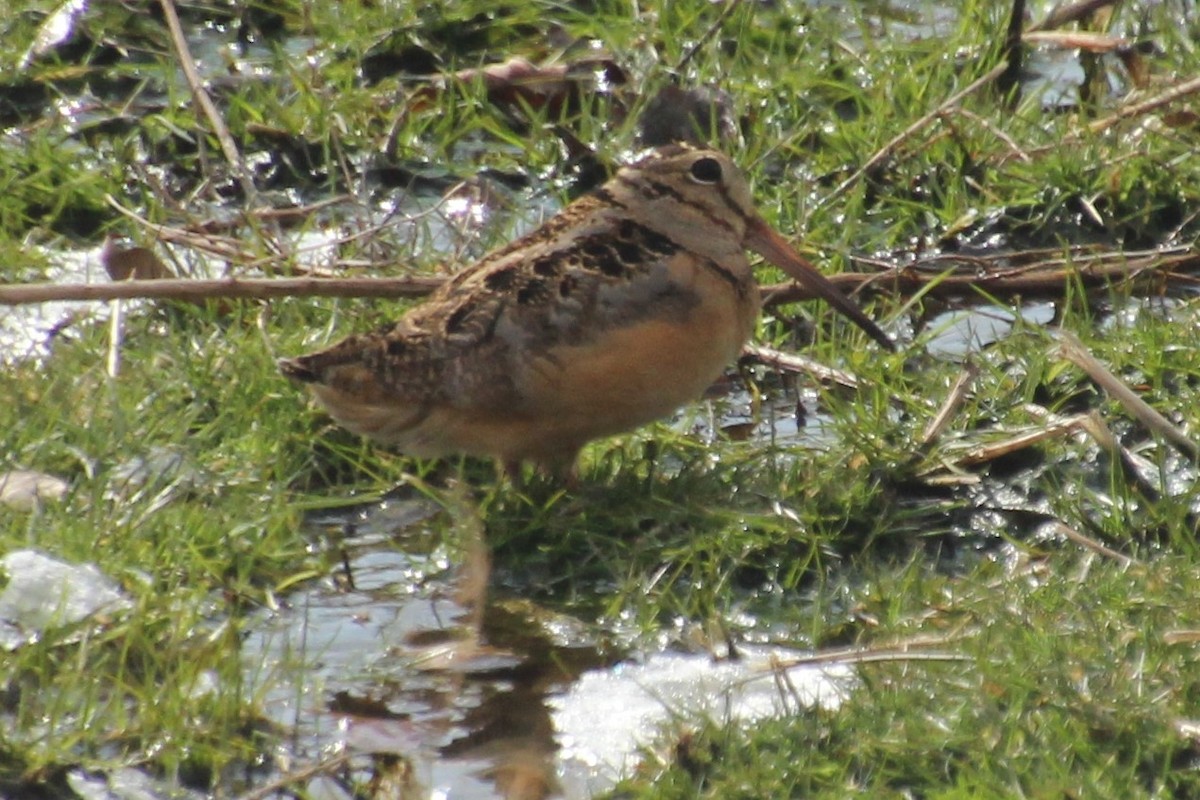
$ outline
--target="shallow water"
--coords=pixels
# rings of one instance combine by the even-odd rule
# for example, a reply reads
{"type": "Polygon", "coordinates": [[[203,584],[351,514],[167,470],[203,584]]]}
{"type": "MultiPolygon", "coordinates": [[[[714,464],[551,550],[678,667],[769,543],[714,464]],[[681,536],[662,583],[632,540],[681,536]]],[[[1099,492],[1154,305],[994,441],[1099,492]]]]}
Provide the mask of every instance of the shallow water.
{"type": "MultiPolygon", "coordinates": [[[[782,693],[772,664],[800,655],[784,648],[747,647],[736,661],[717,661],[705,653],[623,653],[600,641],[591,626],[517,599],[492,598],[477,629],[468,610],[456,600],[459,568],[441,552],[400,552],[377,538],[382,528],[369,507],[352,512],[376,540],[346,559],[353,586],[334,575],[290,593],[281,609],[260,612],[242,649],[250,694],[260,695],[272,721],[291,733],[276,762],[310,764],[339,752],[351,757],[352,774],[362,780],[378,774],[384,755],[402,757],[421,796],[467,798],[564,796],[584,799],[608,788],[636,761],[638,752],[676,713],[702,711],[742,722],[794,709],[796,703],[834,705],[853,684],[853,670],[844,666],[791,668],[789,692],[782,693]]],[[[404,536],[419,538],[419,512],[403,512],[417,528],[404,536]]]]}

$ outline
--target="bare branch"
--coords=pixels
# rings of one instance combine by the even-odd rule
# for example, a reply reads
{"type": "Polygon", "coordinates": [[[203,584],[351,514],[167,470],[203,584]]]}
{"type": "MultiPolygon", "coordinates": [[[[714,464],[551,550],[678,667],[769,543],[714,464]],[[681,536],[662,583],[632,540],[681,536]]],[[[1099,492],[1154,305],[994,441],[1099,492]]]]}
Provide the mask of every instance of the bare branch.
{"type": "Polygon", "coordinates": [[[16,305],[55,301],[100,301],[135,298],[166,300],[201,301],[212,299],[255,299],[262,300],[284,297],[332,297],[413,298],[426,296],[443,283],[443,279],[423,277],[389,278],[305,278],[244,279],[233,278],[210,280],[177,279],[88,284],[56,284],[52,283],[0,285],[0,305],[16,305]]]}
{"type": "Polygon", "coordinates": [[[256,188],[233,139],[225,125],[215,105],[204,88],[189,50],[175,7],[174,0],[160,0],[163,11],[180,64],[194,99],[208,120],[217,138],[226,159],[235,172],[248,202],[252,205],[256,194],[256,188]]]}
{"type": "Polygon", "coordinates": [[[1130,388],[1107,369],[1086,347],[1075,335],[1063,329],[1057,329],[1056,334],[1060,344],[1060,351],[1064,357],[1086,372],[1093,381],[1124,406],[1129,413],[1147,427],[1163,436],[1187,457],[1194,461],[1200,461],[1200,447],[1183,432],[1144,401],[1130,388]]]}

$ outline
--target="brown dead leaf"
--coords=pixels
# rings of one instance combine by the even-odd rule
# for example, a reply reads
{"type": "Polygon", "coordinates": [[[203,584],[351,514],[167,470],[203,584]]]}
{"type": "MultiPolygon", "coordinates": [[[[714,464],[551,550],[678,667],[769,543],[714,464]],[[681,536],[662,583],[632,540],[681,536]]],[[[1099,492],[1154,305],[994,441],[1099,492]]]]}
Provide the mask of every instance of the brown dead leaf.
{"type": "Polygon", "coordinates": [[[109,238],[105,242],[100,254],[100,259],[110,278],[115,281],[134,280],[153,280],[174,278],[176,274],[151,250],[144,247],[121,248],[114,239],[109,238]]]}
{"type": "MultiPolygon", "coordinates": [[[[105,242],[100,253],[100,259],[108,275],[114,282],[137,281],[152,281],[178,279],[176,273],[149,248],[137,246],[125,247],[118,245],[115,239],[110,237],[105,242]]],[[[211,300],[193,299],[179,301],[179,303],[202,307],[211,302],[217,314],[223,316],[231,312],[234,305],[226,298],[215,297],[211,300]]]]}
{"type": "Polygon", "coordinates": [[[1045,44],[1064,49],[1078,49],[1099,54],[1112,52],[1131,48],[1133,44],[1130,40],[1106,34],[1083,31],[1032,31],[1022,34],[1022,41],[1027,44],[1045,44]]]}
{"type": "Polygon", "coordinates": [[[1200,114],[1190,109],[1181,109],[1174,111],[1167,111],[1162,116],[1163,123],[1172,128],[1193,128],[1200,127],[1200,114]]]}
{"type": "Polygon", "coordinates": [[[1144,58],[1140,49],[1136,46],[1131,47],[1119,48],[1116,52],[1117,56],[1121,61],[1132,83],[1139,89],[1147,89],[1151,83],[1151,74],[1149,62],[1144,58]]]}
{"type": "Polygon", "coordinates": [[[410,111],[429,110],[435,99],[452,85],[482,83],[489,102],[504,108],[512,109],[528,106],[535,109],[547,109],[551,115],[557,115],[567,106],[588,94],[606,94],[614,87],[627,83],[626,72],[609,57],[597,56],[573,62],[536,65],[524,58],[516,57],[501,63],[466,69],[441,77],[414,93],[409,102],[410,111]]]}
{"type": "Polygon", "coordinates": [[[753,433],[756,426],[754,422],[745,422],[743,423],[732,423],[722,426],[720,430],[725,437],[731,441],[740,442],[748,441],[753,433]]]}

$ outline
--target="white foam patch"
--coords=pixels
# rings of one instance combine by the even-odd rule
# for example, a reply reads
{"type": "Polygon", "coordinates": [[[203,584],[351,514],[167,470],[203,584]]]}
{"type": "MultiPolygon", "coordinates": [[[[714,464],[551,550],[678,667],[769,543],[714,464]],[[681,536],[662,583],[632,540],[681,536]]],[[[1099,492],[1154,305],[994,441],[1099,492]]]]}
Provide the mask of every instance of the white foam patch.
{"type": "Polygon", "coordinates": [[[567,693],[549,700],[560,745],[558,774],[566,799],[590,798],[606,790],[635,765],[639,748],[649,745],[673,715],[707,715],[716,720],[746,722],[787,714],[799,703],[808,706],[837,707],[853,685],[854,673],[848,665],[794,667],[786,671],[787,689],[782,691],[771,663],[796,658],[797,652],[763,648],[746,652],[740,661],[718,663],[705,656],[664,653],[650,656],[643,662],[620,665],[610,671],[587,672],[567,693]]]}

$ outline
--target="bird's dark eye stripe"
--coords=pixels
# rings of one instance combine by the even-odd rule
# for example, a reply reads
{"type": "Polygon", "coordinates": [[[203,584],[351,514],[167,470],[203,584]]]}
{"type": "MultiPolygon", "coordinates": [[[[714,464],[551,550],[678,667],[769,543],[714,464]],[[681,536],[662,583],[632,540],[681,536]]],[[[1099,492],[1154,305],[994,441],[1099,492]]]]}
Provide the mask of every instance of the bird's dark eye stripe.
{"type": "Polygon", "coordinates": [[[690,168],[690,174],[692,179],[700,183],[707,184],[714,184],[719,182],[722,177],[722,169],[720,164],[716,159],[709,157],[702,157],[693,162],[690,168]]]}

